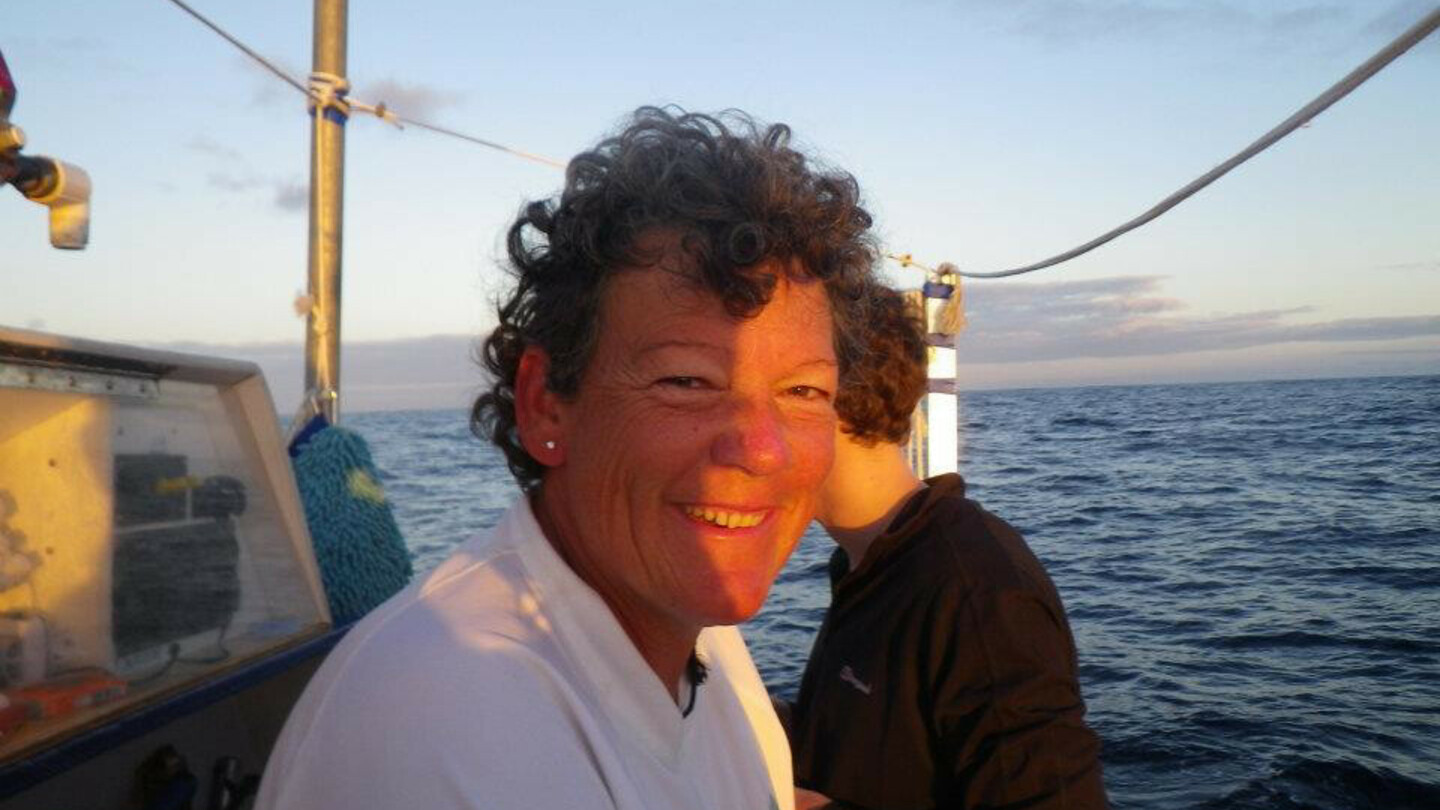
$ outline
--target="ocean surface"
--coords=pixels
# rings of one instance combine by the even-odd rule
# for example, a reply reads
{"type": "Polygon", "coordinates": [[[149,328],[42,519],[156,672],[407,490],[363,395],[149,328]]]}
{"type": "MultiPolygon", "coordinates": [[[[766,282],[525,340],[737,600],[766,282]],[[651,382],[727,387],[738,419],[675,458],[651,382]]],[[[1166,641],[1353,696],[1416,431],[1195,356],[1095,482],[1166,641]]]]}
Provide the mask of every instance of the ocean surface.
{"type": "MultiPolygon", "coordinates": [[[[1076,638],[1089,719],[1104,741],[1105,780],[1115,809],[1440,808],[1440,376],[1402,378],[971,392],[962,398],[961,463],[972,497],[1019,528],[1047,568],[1064,598],[1076,638]]],[[[497,451],[470,436],[463,411],[354,414],[345,423],[367,436],[420,573],[435,567],[459,541],[495,523],[517,492],[497,451]]],[[[770,689],[792,696],[829,596],[823,567],[832,546],[812,528],[779,579],[764,610],[743,628],[770,689]]]]}

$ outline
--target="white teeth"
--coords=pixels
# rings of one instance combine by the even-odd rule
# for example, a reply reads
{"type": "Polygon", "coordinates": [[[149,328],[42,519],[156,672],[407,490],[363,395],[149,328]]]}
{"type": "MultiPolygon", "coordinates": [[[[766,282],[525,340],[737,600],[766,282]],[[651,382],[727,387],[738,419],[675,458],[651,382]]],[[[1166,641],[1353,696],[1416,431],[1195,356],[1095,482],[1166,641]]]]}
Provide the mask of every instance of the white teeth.
{"type": "Polygon", "coordinates": [[[763,519],[763,513],[748,513],[727,511],[704,507],[694,507],[686,506],[685,512],[692,517],[722,528],[748,528],[759,524],[763,519]]]}

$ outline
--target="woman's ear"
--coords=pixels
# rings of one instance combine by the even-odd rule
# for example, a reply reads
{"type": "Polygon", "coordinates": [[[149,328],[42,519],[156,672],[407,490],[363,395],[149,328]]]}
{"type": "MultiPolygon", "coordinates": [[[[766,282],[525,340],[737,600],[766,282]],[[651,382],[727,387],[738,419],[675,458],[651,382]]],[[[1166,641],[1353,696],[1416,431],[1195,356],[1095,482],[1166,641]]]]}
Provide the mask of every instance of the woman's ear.
{"type": "Polygon", "coordinates": [[[526,348],[520,359],[515,382],[515,411],[517,431],[522,445],[531,457],[547,467],[559,466],[564,460],[565,449],[562,442],[562,404],[559,397],[548,388],[547,380],[550,362],[548,355],[542,348],[532,346],[526,348]]]}

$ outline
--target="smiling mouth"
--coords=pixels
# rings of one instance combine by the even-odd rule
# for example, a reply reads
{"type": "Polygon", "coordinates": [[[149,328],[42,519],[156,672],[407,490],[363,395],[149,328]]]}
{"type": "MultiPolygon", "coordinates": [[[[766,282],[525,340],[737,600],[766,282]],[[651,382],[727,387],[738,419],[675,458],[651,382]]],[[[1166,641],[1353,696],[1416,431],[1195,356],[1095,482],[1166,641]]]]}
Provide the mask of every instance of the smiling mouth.
{"type": "Polygon", "coordinates": [[[754,527],[762,522],[766,516],[766,511],[754,512],[723,509],[701,506],[684,506],[684,512],[693,519],[716,527],[729,529],[754,527]]]}

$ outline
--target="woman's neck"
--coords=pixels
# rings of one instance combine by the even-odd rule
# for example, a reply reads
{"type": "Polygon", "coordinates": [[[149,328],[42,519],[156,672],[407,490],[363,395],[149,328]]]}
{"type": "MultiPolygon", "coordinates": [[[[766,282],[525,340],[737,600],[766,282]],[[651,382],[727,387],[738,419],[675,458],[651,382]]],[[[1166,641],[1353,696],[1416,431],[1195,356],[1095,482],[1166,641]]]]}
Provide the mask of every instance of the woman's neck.
{"type": "Polygon", "coordinates": [[[924,482],[911,470],[899,445],[882,443],[867,448],[846,438],[837,449],[836,463],[826,484],[818,518],[831,538],[846,551],[852,570],[860,564],[873,541],[887,529],[912,494],[925,486],[924,482]]]}
{"type": "Polygon", "coordinates": [[[683,688],[683,678],[699,637],[700,627],[682,627],[660,616],[603,573],[604,569],[591,558],[583,544],[569,542],[572,534],[563,530],[540,491],[536,490],[530,496],[532,509],[545,537],[572,572],[596,592],[605,603],[633,645],[678,705],[688,698],[688,688],[683,688]]]}

